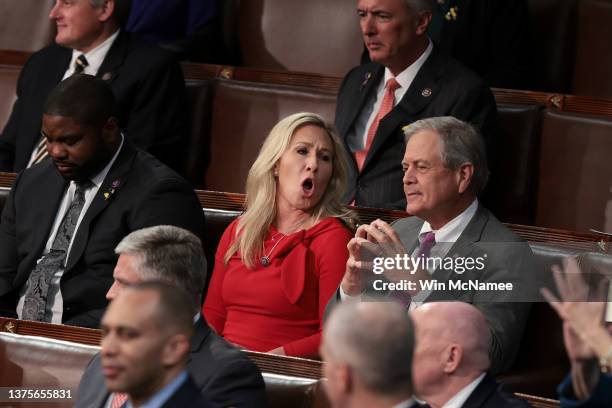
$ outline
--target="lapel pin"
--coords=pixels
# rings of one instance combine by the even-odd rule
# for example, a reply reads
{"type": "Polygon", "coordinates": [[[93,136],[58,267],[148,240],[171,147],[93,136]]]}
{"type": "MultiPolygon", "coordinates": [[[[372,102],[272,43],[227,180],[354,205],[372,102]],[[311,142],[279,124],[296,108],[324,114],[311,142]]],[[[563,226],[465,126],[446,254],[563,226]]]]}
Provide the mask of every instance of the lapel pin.
{"type": "Polygon", "coordinates": [[[103,195],[105,200],[108,200],[110,197],[110,193],[108,192],[104,192],[104,194],[103,195]]]}
{"type": "Polygon", "coordinates": [[[421,93],[423,97],[430,97],[432,94],[432,90],[429,88],[424,88],[421,93]]]}
{"type": "Polygon", "coordinates": [[[102,75],[101,79],[105,81],[109,81],[111,79],[112,75],[110,72],[107,72],[102,75]]]}
{"type": "Polygon", "coordinates": [[[454,21],[457,19],[458,13],[458,7],[456,6],[452,7],[451,7],[447,13],[445,15],[445,19],[448,21],[454,21]]]}
{"type": "Polygon", "coordinates": [[[371,72],[367,72],[365,76],[364,80],[361,84],[360,89],[360,91],[364,89],[364,88],[368,83],[372,76],[372,74],[371,72]]]}
{"type": "Polygon", "coordinates": [[[111,187],[114,188],[115,188],[119,187],[120,183],[120,181],[121,180],[117,179],[115,180],[111,183],[111,187]]]}

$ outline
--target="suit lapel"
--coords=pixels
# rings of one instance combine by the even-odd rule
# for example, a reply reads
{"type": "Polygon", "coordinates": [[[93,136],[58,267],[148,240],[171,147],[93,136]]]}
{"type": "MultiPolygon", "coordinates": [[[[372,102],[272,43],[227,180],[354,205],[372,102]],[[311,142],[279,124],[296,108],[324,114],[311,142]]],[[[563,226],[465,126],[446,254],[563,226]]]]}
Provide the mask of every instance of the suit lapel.
{"type": "Polygon", "coordinates": [[[53,68],[49,67],[49,72],[52,74],[48,76],[51,87],[50,89],[54,88],[59,82],[61,82],[64,75],[69,67],[72,56],[72,49],[60,47],[60,52],[57,58],[54,58],[52,62],[53,68]]]}
{"type": "Polygon", "coordinates": [[[380,121],[377,131],[364,163],[364,170],[368,165],[374,156],[383,145],[387,139],[397,132],[401,124],[414,117],[420,112],[433,100],[434,100],[440,89],[439,79],[443,73],[443,65],[440,53],[434,48],[431,54],[420,69],[406,93],[396,107],[380,121]]]}
{"type": "Polygon", "coordinates": [[[97,72],[96,77],[100,78],[110,84],[116,79],[120,71],[118,68],[122,65],[128,51],[129,41],[129,34],[123,31],[120,31],[119,35],[113,43],[97,72]]]}
{"type": "Polygon", "coordinates": [[[189,362],[191,359],[191,354],[198,352],[201,348],[206,339],[209,335],[211,331],[209,327],[205,322],[203,316],[201,316],[196,322],[194,326],[195,332],[191,340],[191,347],[190,351],[189,362]]]}
{"type": "Polygon", "coordinates": [[[45,206],[39,206],[40,212],[37,212],[36,219],[45,221],[38,223],[39,228],[36,234],[38,238],[37,247],[33,253],[38,254],[42,254],[50,233],[63,197],[68,183],[54,167],[50,160],[43,165],[49,167],[45,173],[48,174],[47,180],[39,185],[38,190],[41,198],[50,204],[45,206]]]}
{"type": "Polygon", "coordinates": [[[125,138],[122,149],[113,165],[106,176],[81,222],[79,226],[71,248],[66,268],[67,273],[73,268],[82,255],[87,245],[90,234],[90,227],[93,220],[105,209],[112,203],[114,195],[119,194],[119,190],[124,186],[127,181],[136,151],[125,138]]]}
{"type": "Polygon", "coordinates": [[[498,386],[495,380],[487,373],[482,380],[470,395],[467,399],[462,406],[462,408],[478,408],[486,406],[487,400],[490,398],[491,394],[495,392],[498,386]]]}
{"type": "Polygon", "coordinates": [[[368,99],[377,88],[384,75],[384,66],[376,64],[368,64],[363,76],[362,81],[354,97],[356,102],[350,104],[350,110],[345,117],[345,119],[339,126],[339,133],[345,135],[345,141],[349,130],[354,124],[368,99]]]}

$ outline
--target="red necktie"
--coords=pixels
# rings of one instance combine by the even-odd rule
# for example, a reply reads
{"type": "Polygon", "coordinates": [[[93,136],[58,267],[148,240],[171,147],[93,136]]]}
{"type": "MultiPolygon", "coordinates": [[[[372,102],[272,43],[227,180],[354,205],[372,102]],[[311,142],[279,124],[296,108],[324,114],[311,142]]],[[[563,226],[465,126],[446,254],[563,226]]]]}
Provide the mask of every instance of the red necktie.
{"type": "Polygon", "coordinates": [[[394,94],[395,90],[399,88],[400,85],[395,78],[390,78],[385,85],[385,92],[380,108],[367,133],[365,149],[356,151],[354,153],[359,170],[361,171],[369,150],[377,131],[379,123],[393,108],[395,99],[394,94]]]}
{"type": "Polygon", "coordinates": [[[119,408],[123,406],[127,400],[129,396],[125,393],[113,393],[113,397],[111,403],[111,408],[119,408]]]}

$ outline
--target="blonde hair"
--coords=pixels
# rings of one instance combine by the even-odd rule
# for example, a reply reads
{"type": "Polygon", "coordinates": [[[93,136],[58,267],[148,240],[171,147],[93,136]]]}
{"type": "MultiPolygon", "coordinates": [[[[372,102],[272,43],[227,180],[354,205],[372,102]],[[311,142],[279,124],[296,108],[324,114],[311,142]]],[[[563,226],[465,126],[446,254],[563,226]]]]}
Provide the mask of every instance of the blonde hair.
{"type": "Polygon", "coordinates": [[[246,185],[246,212],[239,218],[235,240],[224,255],[225,264],[239,250],[244,264],[250,269],[254,266],[258,257],[261,253],[264,240],[276,215],[276,179],[273,174],[275,165],[288,148],[294,134],[300,127],[308,125],[315,126],[325,130],[333,144],[333,171],[325,192],[313,210],[313,216],[315,223],[325,217],[350,217],[350,212],[342,205],[342,198],[347,185],[348,160],[342,141],[331,125],[327,124],[321,116],[313,113],[302,112],[291,115],[283,119],[275,125],[264,142],[257,158],[249,170],[246,185]]]}

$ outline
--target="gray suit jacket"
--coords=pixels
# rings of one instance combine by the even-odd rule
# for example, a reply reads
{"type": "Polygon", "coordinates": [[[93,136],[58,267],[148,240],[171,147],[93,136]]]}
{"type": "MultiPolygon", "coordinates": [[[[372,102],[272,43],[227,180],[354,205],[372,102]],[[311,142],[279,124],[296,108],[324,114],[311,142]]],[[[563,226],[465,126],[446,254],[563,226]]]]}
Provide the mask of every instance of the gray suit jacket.
{"type": "MultiPolygon", "coordinates": [[[[491,330],[492,340],[490,353],[491,359],[491,373],[497,373],[509,369],[514,360],[518,350],[532,301],[537,298],[538,283],[534,257],[528,244],[504,226],[486,209],[479,204],[478,210],[457,241],[453,243],[445,258],[484,258],[484,269],[467,271],[462,274],[440,268],[433,273],[432,278],[440,282],[477,280],[484,283],[508,282],[513,284],[513,291],[501,292],[497,291],[461,290],[433,291],[424,302],[457,300],[472,303],[483,312],[491,330]]],[[[412,253],[418,245],[418,235],[424,222],[415,216],[398,220],[392,226],[397,232],[408,254],[412,253]]],[[[339,293],[330,301],[336,304],[339,300],[339,293]]]]}

